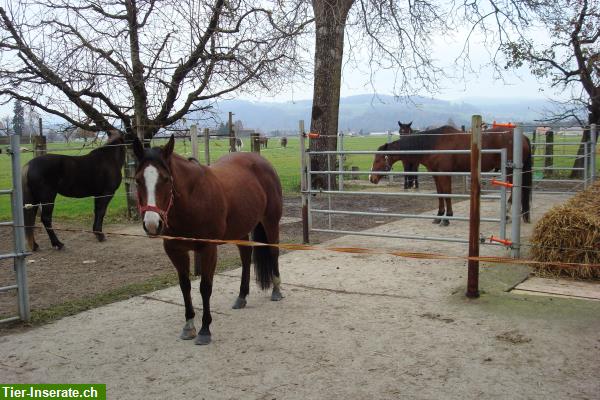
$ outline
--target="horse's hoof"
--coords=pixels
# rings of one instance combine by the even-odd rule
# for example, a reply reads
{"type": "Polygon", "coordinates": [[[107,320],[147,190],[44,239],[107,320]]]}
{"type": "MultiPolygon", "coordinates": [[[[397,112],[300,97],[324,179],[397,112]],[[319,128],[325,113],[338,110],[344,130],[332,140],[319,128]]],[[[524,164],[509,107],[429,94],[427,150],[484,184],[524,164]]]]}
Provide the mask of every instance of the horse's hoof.
{"type": "Polygon", "coordinates": [[[104,242],[106,240],[106,236],[103,234],[95,234],[96,236],[96,240],[97,238],[98,242],[104,242]]]}
{"type": "Polygon", "coordinates": [[[271,301],[279,301],[283,299],[284,297],[281,292],[278,288],[274,288],[272,292],[271,299],[271,301]]]}
{"type": "Polygon", "coordinates": [[[441,222],[441,226],[449,226],[450,223],[449,220],[445,219],[444,218],[441,222]]]}
{"type": "Polygon", "coordinates": [[[241,309],[245,307],[247,303],[246,299],[239,297],[237,297],[232,307],[232,309],[241,309]]]}
{"type": "Polygon", "coordinates": [[[32,251],[38,251],[39,249],[39,245],[36,243],[35,242],[32,248],[32,251]]]}
{"type": "Polygon", "coordinates": [[[190,340],[195,338],[196,336],[196,329],[192,327],[193,328],[183,328],[183,329],[179,337],[180,339],[185,340],[190,340]]]}
{"type": "Polygon", "coordinates": [[[57,250],[63,250],[64,248],[64,244],[60,242],[57,243],[52,245],[53,248],[57,250]]]}
{"type": "Polygon", "coordinates": [[[434,224],[439,224],[441,223],[441,219],[435,219],[431,222],[434,224]]]}
{"type": "Polygon", "coordinates": [[[211,341],[211,336],[209,333],[208,335],[204,334],[198,334],[194,342],[197,345],[208,345],[211,341]]]}

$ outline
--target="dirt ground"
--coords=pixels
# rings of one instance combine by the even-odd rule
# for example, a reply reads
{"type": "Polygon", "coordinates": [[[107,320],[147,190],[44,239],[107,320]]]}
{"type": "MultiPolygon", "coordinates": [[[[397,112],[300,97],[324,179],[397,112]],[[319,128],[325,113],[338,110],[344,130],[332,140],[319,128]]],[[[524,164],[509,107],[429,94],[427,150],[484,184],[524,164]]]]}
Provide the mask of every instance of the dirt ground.
{"type": "MultiPolygon", "coordinates": [[[[85,299],[126,286],[169,274],[175,274],[174,269],[163,250],[161,240],[150,240],[145,237],[129,237],[108,235],[106,242],[99,243],[91,233],[57,231],[57,235],[66,244],[62,251],[52,250],[46,231],[36,230],[36,239],[40,245],[40,250],[27,258],[29,291],[32,310],[46,309],[52,306],[70,301],[85,299]]],[[[333,208],[343,210],[353,210],[358,202],[370,212],[409,212],[418,213],[436,207],[436,199],[417,200],[405,197],[394,198],[390,197],[376,198],[361,196],[338,196],[333,201],[333,208]]],[[[390,218],[382,218],[347,216],[334,216],[333,221],[335,230],[362,230],[390,221],[390,218]]],[[[281,224],[281,243],[300,243],[302,239],[301,221],[281,224]]],[[[240,265],[236,246],[221,246],[219,250],[220,270],[228,269],[240,265]]],[[[18,314],[15,292],[0,293],[0,318],[18,314]]],[[[289,219],[296,220],[300,217],[301,200],[299,196],[284,198],[284,223],[289,219]]],[[[11,260],[0,260],[0,286],[14,284],[14,273],[11,260]]],[[[104,232],[135,232],[142,235],[139,222],[129,224],[105,225],[104,232]]],[[[12,244],[12,231],[0,226],[0,252],[10,251],[12,244]]],[[[91,226],[79,224],[65,224],[56,219],[53,226],[73,229],[90,230],[91,226]]],[[[311,243],[317,243],[337,236],[325,233],[311,233],[311,243]]],[[[327,208],[327,200],[323,197],[315,197],[313,207],[327,208]]],[[[327,220],[315,217],[314,226],[325,226],[327,220]]],[[[431,183],[426,181],[422,183],[422,190],[432,189],[431,183]]],[[[11,331],[0,326],[0,335],[11,331]]],[[[386,185],[377,189],[386,191],[386,185]]]]}
{"type": "MultiPolygon", "coordinates": [[[[524,399],[598,399],[600,366],[600,302],[514,294],[509,289],[529,276],[529,268],[523,265],[482,263],[480,279],[480,299],[465,298],[466,268],[464,259],[438,260],[398,257],[388,254],[359,254],[323,251],[294,251],[280,257],[284,300],[273,302],[253,284],[246,309],[231,310],[239,285],[240,269],[219,273],[211,299],[213,341],[208,347],[177,339],[184,322],[180,288],[172,287],[83,312],[37,328],[0,337],[0,375],[8,382],[105,382],[110,399],[181,399],[190,397],[208,399],[524,399]]],[[[359,246],[379,249],[464,255],[467,244],[401,240],[378,237],[343,236],[322,244],[331,247],[359,246]]],[[[435,226],[424,220],[406,219],[376,226],[370,232],[442,235],[466,237],[469,223],[455,220],[447,227],[435,226]]],[[[565,200],[547,196],[534,196],[534,222],[553,205],[565,200]]],[[[482,216],[492,217],[498,214],[497,203],[483,201],[482,216]]],[[[506,255],[506,250],[498,246],[482,246],[482,255],[506,255]]],[[[196,323],[199,327],[201,305],[195,281],[193,295],[197,312],[196,323]]],[[[456,215],[468,214],[468,201],[455,204],[456,215]]],[[[487,235],[497,229],[497,223],[482,223],[482,233],[487,235]]],[[[524,238],[531,234],[532,224],[522,225],[524,238]]]]}

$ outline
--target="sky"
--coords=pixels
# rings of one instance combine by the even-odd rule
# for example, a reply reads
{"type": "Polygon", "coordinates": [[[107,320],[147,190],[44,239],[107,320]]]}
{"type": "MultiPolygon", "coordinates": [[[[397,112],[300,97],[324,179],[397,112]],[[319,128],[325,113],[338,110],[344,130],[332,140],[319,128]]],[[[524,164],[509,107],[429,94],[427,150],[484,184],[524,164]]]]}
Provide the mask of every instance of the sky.
{"type": "MultiPolygon", "coordinates": [[[[470,50],[471,66],[476,72],[467,73],[464,77],[444,79],[439,92],[421,92],[413,94],[447,100],[461,100],[481,97],[489,99],[532,98],[560,98],[560,94],[552,92],[544,82],[540,82],[525,68],[515,71],[506,71],[500,80],[493,68],[488,65],[490,58],[489,50],[482,42],[481,38],[475,35],[471,43],[470,50]]],[[[363,94],[395,95],[391,89],[394,80],[393,71],[379,70],[375,75],[374,82],[370,83],[369,67],[365,61],[364,65],[346,65],[342,73],[341,97],[363,94]]],[[[456,59],[463,47],[466,31],[458,31],[433,38],[431,52],[436,60],[438,66],[443,68],[449,76],[461,76],[462,70],[457,69],[456,59]]],[[[253,101],[265,101],[288,102],[311,99],[313,90],[312,76],[307,76],[303,82],[298,82],[277,93],[263,92],[243,93],[233,97],[253,101]]],[[[0,117],[12,114],[12,105],[0,106],[0,117]]],[[[354,58],[367,59],[367,55],[354,58]]]]}
{"type": "MultiPolygon", "coordinates": [[[[437,65],[442,68],[448,76],[440,85],[440,90],[436,92],[420,91],[417,95],[447,100],[461,100],[467,98],[488,98],[509,99],[514,97],[544,99],[550,98],[561,99],[567,94],[556,92],[548,87],[548,83],[540,80],[532,75],[526,66],[516,70],[505,70],[501,78],[490,64],[492,47],[485,44],[481,34],[472,33],[470,44],[471,71],[465,74],[457,59],[464,47],[465,39],[469,31],[465,28],[433,37],[430,51],[437,65]]],[[[342,72],[341,97],[377,93],[384,95],[395,95],[390,88],[394,82],[393,71],[376,71],[374,83],[370,83],[369,67],[365,61],[364,65],[346,66],[342,72]]],[[[243,94],[241,97],[248,100],[279,101],[285,102],[312,98],[313,86],[311,75],[306,83],[299,83],[275,95],[267,92],[259,92],[252,95],[243,94]]],[[[536,41],[545,42],[547,34],[542,30],[534,30],[531,34],[536,41]]],[[[361,59],[368,59],[366,53],[361,59]]]]}
{"type": "MultiPolygon", "coordinates": [[[[456,59],[463,49],[465,31],[457,31],[452,35],[438,36],[433,39],[431,52],[439,65],[450,77],[444,80],[439,91],[432,93],[422,91],[417,95],[447,100],[458,100],[475,97],[507,99],[512,97],[544,99],[550,97],[554,98],[561,97],[561,93],[555,93],[548,88],[548,84],[540,81],[529,72],[528,68],[524,67],[514,71],[504,71],[501,79],[489,64],[490,60],[489,48],[484,45],[481,36],[474,35],[470,49],[471,66],[473,71],[463,76],[456,59]]],[[[341,96],[345,97],[354,95],[378,93],[384,95],[395,95],[390,88],[394,79],[392,71],[377,71],[374,82],[370,84],[370,76],[368,66],[365,61],[364,65],[345,67],[342,74],[341,96]]],[[[308,99],[312,98],[313,89],[312,77],[308,77],[309,82],[299,83],[277,94],[265,92],[259,92],[252,95],[242,94],[242,98],[247,100],[287,102],[308,99]]],[[[540,31],[539,35],[545,34],[540,31]]]]}

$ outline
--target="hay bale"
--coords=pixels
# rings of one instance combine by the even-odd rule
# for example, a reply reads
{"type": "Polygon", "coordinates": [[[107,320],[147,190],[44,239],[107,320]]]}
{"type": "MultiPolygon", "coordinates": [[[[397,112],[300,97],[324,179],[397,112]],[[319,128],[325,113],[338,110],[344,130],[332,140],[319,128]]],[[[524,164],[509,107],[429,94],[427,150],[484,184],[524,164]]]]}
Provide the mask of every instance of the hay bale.
{"type": "MultiPolygon", "coordinates": [[[[532,247],[531,255],[534,260],[542,262],[561,262],[587,264],[600,264],[600,180],[584,191],[579,193],[564,204],[555,207],[545,214],[536,225],[531,239],[532,247]]],[[[580,279],[600,279],[600,268],[595,268],[584,266],[574,268],[572,267],[549,264],[533,265],[538,275],[545,276],[551,276],[564,275],[580,279]]]]}

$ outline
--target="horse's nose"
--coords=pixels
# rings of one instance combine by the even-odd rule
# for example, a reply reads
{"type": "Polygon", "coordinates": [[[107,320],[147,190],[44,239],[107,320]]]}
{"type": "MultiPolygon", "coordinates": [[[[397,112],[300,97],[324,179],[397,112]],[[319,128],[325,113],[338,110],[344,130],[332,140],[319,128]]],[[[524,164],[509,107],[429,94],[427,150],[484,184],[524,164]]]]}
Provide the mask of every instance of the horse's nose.
{"type": "Polygon", "coordinates": [[[143,222],[143,228],[145,232],[149,235],[160,235],[162,231],[163,227],[163,224],[161,219],[160,218],[156,219],[148,219],[147,221],[146,217],[143,222]]]}
{"type": "Polygon", "coordinates": [[[379,179],[379,175],[370,174],[369,177],[369,181],[374,184],[378,184],[380,177],[379,179]]]}

